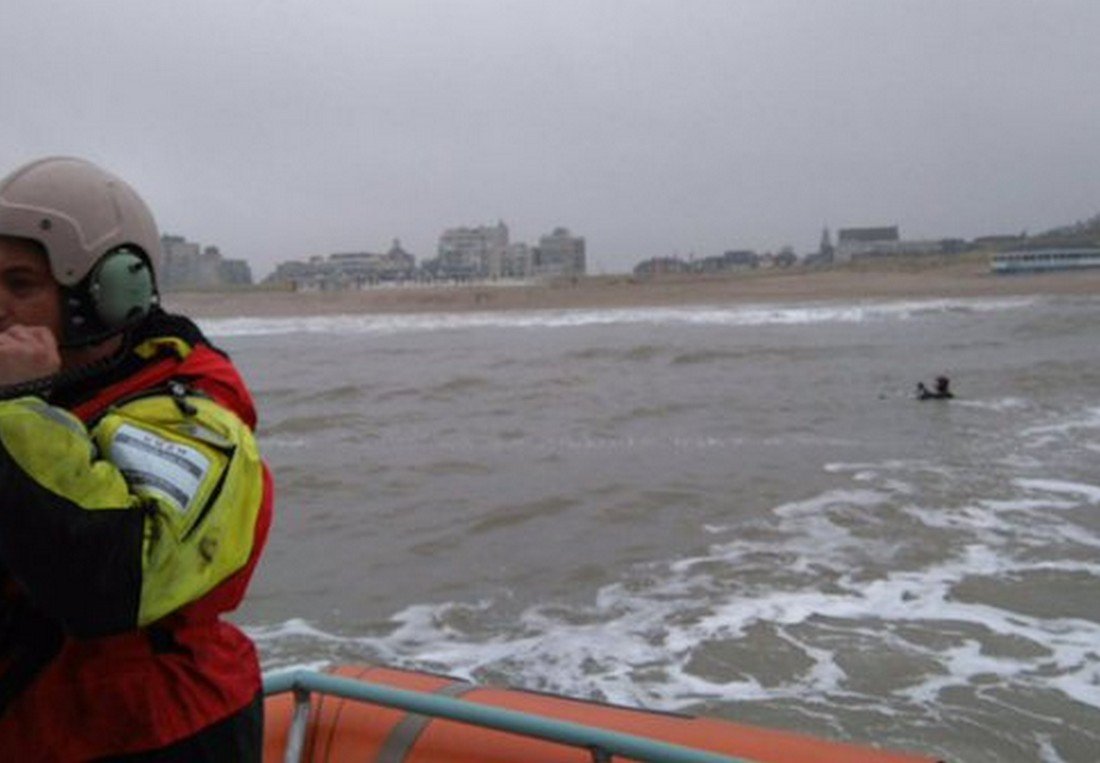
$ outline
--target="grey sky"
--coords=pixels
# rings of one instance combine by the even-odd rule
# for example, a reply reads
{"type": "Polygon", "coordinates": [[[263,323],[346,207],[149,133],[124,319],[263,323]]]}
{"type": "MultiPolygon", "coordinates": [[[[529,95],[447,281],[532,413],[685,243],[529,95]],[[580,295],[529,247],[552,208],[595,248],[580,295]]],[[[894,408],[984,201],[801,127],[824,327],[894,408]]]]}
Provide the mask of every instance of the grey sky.
{"type": "Polygon", "coordinates": [[[710,255],[732,248],[814,250],[824,226],[898,224],[906,238],[980,235],[1051,227],[1100,213],[1100,1],[1084,0],[259,0],[5,0],[0,18],[0,174],[39,154],[70,153],[98,161],[130,180],[153,206],[162,230],[221,247],[226,256],[247,258],[259,277],[284,260],[337,251],[384,251],[395,237],[420,258],[432,256],[439,233],[446,227],[507,222],[514,240],[531,241],[561,224],[588,239],[590,272],[622,271],[655,254],[710,255]]]}

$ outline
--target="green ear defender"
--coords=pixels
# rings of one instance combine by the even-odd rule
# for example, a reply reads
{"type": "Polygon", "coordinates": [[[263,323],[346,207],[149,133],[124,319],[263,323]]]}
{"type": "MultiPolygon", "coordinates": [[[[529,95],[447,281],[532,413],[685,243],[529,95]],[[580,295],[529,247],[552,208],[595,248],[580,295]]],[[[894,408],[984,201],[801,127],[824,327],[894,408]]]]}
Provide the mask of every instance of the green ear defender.
{"type": "Polygon", "coordinates": [[[155,290],[152,271],[144,257],[126,248],[119,248],[107,254],[96,267],[92,275],[88,290],[96,314],[105,327],[113,329],[122,327],[147,313],[155,300],[155,290]]]}

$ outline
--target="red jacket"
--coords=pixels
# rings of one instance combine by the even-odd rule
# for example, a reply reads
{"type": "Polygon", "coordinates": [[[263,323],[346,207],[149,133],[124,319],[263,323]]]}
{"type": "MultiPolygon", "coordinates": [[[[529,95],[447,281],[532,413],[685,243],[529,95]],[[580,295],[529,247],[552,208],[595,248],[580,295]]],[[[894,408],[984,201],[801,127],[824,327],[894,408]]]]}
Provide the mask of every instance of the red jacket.
{"type": "MultiPolygon", "coordinates": [[[[246,562],[204,594],[154,622],[139,627],[137,617],[143,549],[141,507],[126,511],[82,511],[69,505],[54,511],[20,512],[27,499],[17,500],[15,495],[38,495],[31,480],[21,480],[0,446],[0,562],[10,573],[0,612],[32,611],[34,627],[25,629],[38,644],[19,644],[19,628],[9,629],[5,658],[5,637],[0,626],[0,687],[7,669],[15,675],[13,697],[0,697],[0,758],[16,761],[73,761],[157,749],[193,735],[247,706],[262,688],[256,651],[247,636],[219,616],[238,607],[262,550],[272,517],[272,485],[269,470],[262,466],[262,500],[254,522],[246,562]],[[80,600],[88,576],[109,578],[108,593],[93,607],[80,600]],[[39,652],[33,675],[19,677],[20,653],[39,652]],[[101,533],[108,543],[96,543],[101,524],[117,521],[117,527],[101,533]],[[54,514],[50,524],[35,525],[40,514],[54,514]],[[58,644],[42,653],[52,637],[58,644]]],[[[152,357],[132,357],[123,377],[111,379],[90,397],[70,394],[63,406],[90,426],[113,405],[176,382],[234,412],[250,430],[256,425],[252,399],[234,367],[224,355],[209,346],[189,321],[162,315],[152,322],[158,331],[170,331],[171,341],[144,345],[157,348],[152,357]]]]}

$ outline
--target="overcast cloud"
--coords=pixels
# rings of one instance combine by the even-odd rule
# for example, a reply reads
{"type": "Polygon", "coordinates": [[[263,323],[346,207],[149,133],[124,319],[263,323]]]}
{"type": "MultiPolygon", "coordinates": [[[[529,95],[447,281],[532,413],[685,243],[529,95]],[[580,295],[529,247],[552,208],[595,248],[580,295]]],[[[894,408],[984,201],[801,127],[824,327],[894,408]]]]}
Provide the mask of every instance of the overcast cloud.
{"type": "Polygon", "coordinates": [[[1093,0],[190,0],[5,0],[0,18],[0,175],[39,155],[64,153],[96,160],[130,180],[149,201],[162,229],[247,259],[260,278],[279,262],[338,251],[385,251],[394,237],[419,258],[433,256],[438,235],[449,226],[508,223],[514,240],[531,242],[560,224],[587,238],[590,272],[624,271],[651,255],[716,255],[729,248],[815,250],[823,227],[898,224],[904,238],[959,237],[1050,228],[1100,213],[1100,2],[1093,0]]]}

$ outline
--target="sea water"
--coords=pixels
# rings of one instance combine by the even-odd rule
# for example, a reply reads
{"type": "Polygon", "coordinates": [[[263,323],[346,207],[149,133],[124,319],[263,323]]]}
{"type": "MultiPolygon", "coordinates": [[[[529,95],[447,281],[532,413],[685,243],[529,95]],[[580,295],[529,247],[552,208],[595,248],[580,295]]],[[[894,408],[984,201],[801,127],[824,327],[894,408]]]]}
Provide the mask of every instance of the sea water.
{"type": "Polygon", "coordinates": [[[1100,753],[1100,299],[1096,298],[1013,299],[736,305],[673,308],[206,320],[200,325],[236,359],[258,399],[260,443],[277,481],[277,518],[264,559],[238,620],[258,642],[265,669],[353,661],[383,662],[470,678],[660,709],[700,713],[965,761],[1098,761],[1100,753]],[[912,390],[940,374],[950,375],[956,399],[918,402],[912,390]]]}

